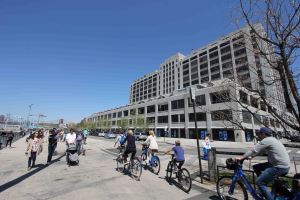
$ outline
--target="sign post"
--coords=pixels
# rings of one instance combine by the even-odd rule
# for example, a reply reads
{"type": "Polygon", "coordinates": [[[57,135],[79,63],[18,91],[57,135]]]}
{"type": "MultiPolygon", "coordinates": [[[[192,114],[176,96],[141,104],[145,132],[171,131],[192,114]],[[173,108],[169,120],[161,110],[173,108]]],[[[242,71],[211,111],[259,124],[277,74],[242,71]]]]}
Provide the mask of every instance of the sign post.
{"type": "Polygon", "coordinates": [[[193,104],[194,117],[195,123],[195,130],[196,134],[197,146],[198,157],[199,165],[200,175],[201,183],[203,183],[202,167],[201,160],[200,151],[199,140],[199,136],[197,124],[197,118],[195,106],[196,106],[195,101],[196,97],[195,96],[195,88],[192,88],[191,86],[190,91],[190,98],[193,104]]]}

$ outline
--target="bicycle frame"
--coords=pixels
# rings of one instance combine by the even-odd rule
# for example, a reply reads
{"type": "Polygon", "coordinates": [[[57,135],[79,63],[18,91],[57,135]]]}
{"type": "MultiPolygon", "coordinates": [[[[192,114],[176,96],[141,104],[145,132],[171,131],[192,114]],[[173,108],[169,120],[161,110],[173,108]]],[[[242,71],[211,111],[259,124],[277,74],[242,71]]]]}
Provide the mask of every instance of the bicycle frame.
{"type": "MultiPolygon", "coordinates": [[[[142,156],[142,155],[146,155],[146,157],[148,157],[148,153],[149,147],[145,147],[143,151],[142,150],[141,158],[142,156]]],[[[154,160],[155,155],[156,156],[153,152],[150,160],[150,163],[151,167],[154,163],[153,164],[154,160]]]]}
{"type": "Polygon", "coordinates": [[[255,200],[262,200],[264,199],[258,196],[248,180],[244,173],[242,169],[243,168],[239,166],[235,171],[232,179],[232,183],[228,192],[229,194],[233,194],[234,192],[235,186],[238,180],[242,180],[243,184],[247,187],[246,188],[250,193],[255,200]]]}

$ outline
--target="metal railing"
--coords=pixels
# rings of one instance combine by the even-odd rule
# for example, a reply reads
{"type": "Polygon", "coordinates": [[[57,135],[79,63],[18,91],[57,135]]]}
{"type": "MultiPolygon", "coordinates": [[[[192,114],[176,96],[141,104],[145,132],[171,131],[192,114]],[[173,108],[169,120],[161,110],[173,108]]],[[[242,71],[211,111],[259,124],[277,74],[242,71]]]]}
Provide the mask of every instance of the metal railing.
{"type": "MultiPolygon", "coordinates": [[[[0,150],[5,147],[6,147],[6,145],[8,138],[8,133],[2,132],[0,132],[0,150]]],[[[14,137],[13,138],[12,143],[18,140],[23,137],[24,137],[24,136],[23,132],[17,132],[19,133],[14,133],[14,137]]]]}

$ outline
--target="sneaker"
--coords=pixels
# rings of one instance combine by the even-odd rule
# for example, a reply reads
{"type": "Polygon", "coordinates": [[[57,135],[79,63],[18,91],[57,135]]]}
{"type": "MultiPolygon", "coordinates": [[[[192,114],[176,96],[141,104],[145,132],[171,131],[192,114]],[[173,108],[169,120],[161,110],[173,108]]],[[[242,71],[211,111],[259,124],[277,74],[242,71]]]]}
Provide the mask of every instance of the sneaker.
{"type": "Polygon", "coordinates": [[[29,168],[26,170],[30,171],[31,169],[31,167],[27,167],[29,168]]]}

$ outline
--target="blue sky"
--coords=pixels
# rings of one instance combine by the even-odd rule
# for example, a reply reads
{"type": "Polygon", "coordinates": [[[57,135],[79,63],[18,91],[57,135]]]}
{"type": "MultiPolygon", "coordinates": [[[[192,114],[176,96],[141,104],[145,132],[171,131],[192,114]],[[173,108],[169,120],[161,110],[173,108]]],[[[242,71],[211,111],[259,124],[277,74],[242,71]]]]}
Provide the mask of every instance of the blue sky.
{"type": "Polygon", "coordinates": [[[159,68],[160,63],[177,52],[188,54],[193,49],[199,48],[231,32],[236,29],[236,25],[232,23],[231,12],[235,1],[229,0],[202,1],[196,0],[179,1],[175,0],[78,0],[50,0],[46,1],[34,0],[0,0],[0,115],[9,113],[13,116],[27,117],[29,104],[33,104],[32,114],[42,113],[48,117],[44,121],[49,121],[63,118],[69,121],[78,122],[85,117],[95,112],[127,104],[129,97],[129,88],[132,81],[159,68]]]}

